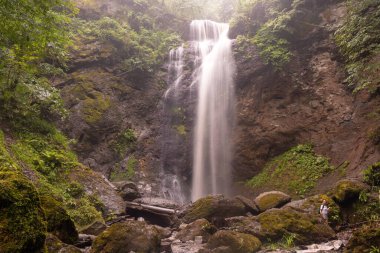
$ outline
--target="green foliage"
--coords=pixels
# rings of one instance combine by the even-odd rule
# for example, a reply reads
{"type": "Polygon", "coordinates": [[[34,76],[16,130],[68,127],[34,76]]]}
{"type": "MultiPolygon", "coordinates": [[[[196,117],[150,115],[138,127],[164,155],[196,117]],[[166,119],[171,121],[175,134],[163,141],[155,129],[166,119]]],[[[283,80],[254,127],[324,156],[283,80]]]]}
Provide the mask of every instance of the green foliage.
{"type": "Polygon", "coordinates": [[[283,2],[276,0],[267,1],[259,0],[252,1],[246,1],[241,7],[239,14],[236,15],[231,22],[231,30],[238,29],[242,29],[244,33],[237,37],[237,50],[244,58],[251,58],[250,54],[247,55],[247,50],[249,53],[249,48],[255,45],[259,51],[260,56],[264,62],[264,63],[269,64],[277,70],[281,70],[286,63],[288,63],[292,55],[289,49],[288,35],[293,33],[289,25],[291,20],[294,16],[296,12],[287,10],[287,6],[283,2]],[[255,19],[251,18],[251,13],[255,13],[259,11],[264,13],[255,19]]]}
{"type": "Polygon", "coordinates": [[[208,19],[218,21],[222,21],[227,22],[233,13],[238,7],[240,0],[163,0],[164,3],[171,13],[179,17],[189,19],[187,20],[202,19],[208,19]]]}
{"type": "Polygon", "coordinates": [[[265,24],[257,33],[253,38],[253,42],[259,50],[264,63],[272,65],[276,70],[281,70],[286,63],[288,63],[292,55],[288,48],[289,42],[285,39],[281,38],[277,35],[276,35],[274,31],[274,27],[270,24],[265,24]]]}
{"type": "Polygon", "coordinates": [[[53,116],[64,116],[65,112],[58,90],[52,87],[44,75],[51,77],[62,74],[62,68],[67,57],[65,49],[69,41],[67,37],[68,33],[67,25],[70,21],[70,17],[75,13],[75,9],[70,1],[59,0],[47,1],[18,1],[16,5],[12,0],[2,0],[0,6],[0,55],[0,106],[1,118],[12,121],[16,118],[21,119],[30,119],[53,116]]]}
{"type": "Polygon", "coordinates": [[[134,177],[137,164],[138,160],[136,159],[134,155],[130,155],[125,165],[126,166],[119,166],[121,165],[115,166],[111,172],[110,176],[110,180],[113,181],[117,181],[130,180],[134,177]]]}
{"type": "Polygon", "coordinates": [[[80,199],[74,199],[66,203],[67,207],[67,211],[69,215],[73,220],[75,223],[77,227],[82,228],[92,223],[97,220],[102,221],[103,221],[101,214],[95,207],[91,201],[91,198],[88,196],[85,197],[80,199]]]}
{"type": "Polygon", "coordinates": [[[135,147],[137,139],[137,138],[133,129],[129,128],[119,134],[115,141],[112,145],[115,152],[121,157],[123,157],[127,152],[132,151],[135,147]]]}
{"type": "Polygon", "coordinates": [[[341,52],[346,60],[346,69],[348,76],[345,82],[356,91],[363,89],[367,89],[372,92],[374,92],[379,88],[380,84],[379,68],[380,42],[380,2],[376,0],[365,0],[361,1],[347,0],[348,12],[345,22],[335,33],[335,38],[341,52]]]}
{"type": "Polygon", "coordinates": [[[100,201],[94,201],[94,198],[86,194],[82,185],[74,181],[70,180],[67,176],[73,170],[80,166],[74,153],[69,150],[69,141],[52,125],[45,122],[44,125],[43,133],[37,133],[30,130],[21,128],[18,133],[13,135],[18,139],[14,139],[11,144],[4,143],[3,133],[0,131],[1,170],[9,170],[13,171],[22,169],[27,169],[30,174],[34,175],[36,181],[34,183],[41,195],[53,197],[68,213],[78,226],[88,225],[95,220],[102,220],[101,213],[102,210],[100,201]],[[12,151],[9,154],[8,149],[12,151]],[[89,224],[84,223],[89,222],[89,224]]]}
{"type": "Polygon", "coordinates": [[[248,181],[247,185],[254,188],[259,187],[263,187],[282,190],[296,196],[302,197],[312,189],[320,178],[333,170],[333,167],[329,165],[329,162],[327,158],[315,154],[311,145],[298,145],[281,155],[272,159],[272,160],[265,165],[263,171],[248,181]],[[284,180],[288,182],[286,185],[283,184],[284,180]]]}
{"type": "MultiPolygon", "coordinates": [[[[122,62],[124,71],[136,74],[151,74],[161,66],[169,50],[174,47],[178,46],[181,38],[175,33],[167,31],[155,29],[153,24],[147,25],[153,21],[147,18],[143,21],[135,18],[133,21],[135,28],[132,28],[128,23],[124,23],[111,17],[104,17],[95,21],[87,21],[76,19],[74,23],[74,27],[82,38],[83,42],[94,40],[98,40],[106,43],[110,43],[114,46],[113,55],[116,59],[119,58],[122,62]]],[[[129,12],[129,17],[136,17],[135,13],[129,12]]]]}
{"type": "Polygon", "coordinates": [[[373,187],[380,187],[380,162],[378,162],[370,166],[366,169],[364,171],[364,181],[368,184],[373,187]]]}
{"type": "Polygon", "coordinates": [[[290,248],[295,246],[295,240],[297,236],[297,234],[291,233],[286,233],[288,234],[284,234],[282,239],[281,240],[280,244],[286,248],[290,248]]]}

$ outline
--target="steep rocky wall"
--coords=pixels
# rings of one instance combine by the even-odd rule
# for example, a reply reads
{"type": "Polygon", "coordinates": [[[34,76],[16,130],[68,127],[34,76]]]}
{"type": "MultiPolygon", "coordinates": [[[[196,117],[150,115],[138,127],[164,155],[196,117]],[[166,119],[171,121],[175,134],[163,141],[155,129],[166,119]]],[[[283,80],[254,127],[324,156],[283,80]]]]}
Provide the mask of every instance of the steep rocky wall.
{"type": "Polygon", "coordinates": [[[147,187],[146,191],[152,191],[162,166],[160,159],[160,144],[162,107],[160,103],[167,86],[167,65],[157,66],[157,62],[170,53],[168,44],[176,40],[175,34],[186,29],[180,29],[185,22],[171,16],[157,1],[148,7],[145,2],[128,0],[102,1],[78,1],[79,15],[73,24],[74,42],[70,51],[67,76],[54,79],[55,86],[61,88],[61,93],[69,113],[69,117],[61,127],[75,142],[73,146],[81,162],[92,169],[102,173],[107,177],[113,176],[141,182],[140,187],[147,187]],[[159,58],[152,58],[158,54],[164,54],[159,58]],[[124,62],[129,59],[129,66],[124,62]],[[142,59],[148,62],[138,62],[142,59]],[[168,47],[164,51],[161,47],[168,47]]]}
{"type": "MultiPolygon", "coordinates": [[[[334,166],[338,166],[346,161],[350,162],[346,172],[346,177],[358,177],[362,169],[375,162],[380,158],[379,148],[374,144],[369,136],[377,127],[379,123],[379,118],[370,116],[379,108],[380,102],[378,97],[369,95],[365,91],[354,94],[347,87],[344,82],[345,75],[343,65],[343,61],[339,55],[338,49],[334,42],[333,34],[337,26],[344,19],[345,11],[345,5],[339,1],[331,1],[324,9],[310,1],[306,1],[308,11],[321,14],[311,23],[301,18],[297,20],[295,36],[291,38],[291,51],[294,55],[282,71],[275,71],[272,67],[265,65],[259,55],[257,48],[252,46],[249,53],[240,54],[236,44],[237,75],[236,82],[238,105],[238,110],[235,140],[236,149],[234,167],[236,180],[243,180],[257,174],[268,160],[280,154],[299,143],[312,143],[319,154],[329,157],[334,166]],[[251,58],[244,57],[250,54],[251,58]]],[[[319,187],[328,188],[340,176],[336,174],[322,180],[319,187]]]]}

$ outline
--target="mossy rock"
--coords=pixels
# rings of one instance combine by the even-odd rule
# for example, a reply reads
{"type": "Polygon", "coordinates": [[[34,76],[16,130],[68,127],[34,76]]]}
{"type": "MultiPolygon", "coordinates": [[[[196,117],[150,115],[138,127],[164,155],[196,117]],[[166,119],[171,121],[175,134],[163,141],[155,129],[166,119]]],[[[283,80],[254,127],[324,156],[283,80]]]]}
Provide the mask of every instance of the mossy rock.
{"type": "Polygon", "coordinates": [[[81,253],[82,251],[78,248],[71,245],[68,245],[59,240],[57,237],[51,234],[48,234],[45,241],[45,246],[47,253],[54,253],[58,252],[63,253],[81,253]]]}
{"type": "Polygon", "coordinates": [[[329,240],[335,237],[335,232],[327,225],[319,221],[317,217],[298,212],[290,208],[283,209],[271,209],[261,214],[257,217],[257,221],[260,223],[259,233],[259,237],[265,239],[278,240],[289,234],[295,234],[295,244],[303,244],[316,243],[329,240]]]}
{"type": "Polygon", "coordinates": [[[11,172],[0,172],[0,252],[36,252],[41,250],[44,244],[46,229],[46,223],[44,219],[44,213],[41,207],[40,199],[36,190],[32,183],[23,176],[23,175],[11,172]]]}
{"type": "Polygon", "coordinates": [[[62,208],[62,204],[57,201],[53,198],[44,194],[41,198],[41,203],[42,207],[45,212],[47,223],[47,231],[58,237],[61,241],[65,243],[72,244],[76,242],[78,238],[78,233],[75,227],[74,223],[69,216],[64,208],[62,208]]]}
{"type": "Polygon", "coordinates": [[[233,231],[224,230],[220,230],[212,236],[207,244],[207,248],[216,249],[222,247],[228,247],[225,249],[223,249],[223,252],[240,253],[251,253],[256,252],[261,248],[261,243],[259,239],[252,235],[237,232],[233,231]]]}
{"type": "Polygon", "coordinates": [[[213,223],[218,223],[225,218],[230,217],[244,215],[248,212],[245,206],[240,200],[236,199],[230,199],[226,198],[222,195],[211,195],[200,199],[195,202],[186,209],[182,215],[185,223],[190,223],[194,221],[199,219],[204,218],[208,220],[213,223]]]}
{"type": "Polygon", "coordinates": [[[321,205],[324,199],[327,203],[330,208],[329,211],[329,223],[333,225],[337,225],[341,223],[341,214],[340,216],[341,211],[340,207],[333,200],[333,199],[328,196],[324,194],[318,194],[320,195],[315,195],[307,198],[305,199],[293,201],[285,205],[284,208],[292,208],[296,210],[297,211],[301,211],[306,213],[310,215],[319,216],[320,216],[319,211],[321,205]]]}
{"type": "Polygon", "coordinates": [[[153,226],[148,225],[144,222],[134,221],[128,221],[119,223],[113,225],[107,229],[95,239],[92,246],[91,253],[101,253],[128,252],[132,251],[140,253],[146,253],[159,252],[160,244],[161,240],[163,236],[160,230],[153,226]]]}
{"type": "Polygon", "coordinates": [[[288,195],[282,192],[278,191],[272,191],[270,192],[265,192],[261,194],[257,197],[255,198],[255,202],[261,212],[263,212],[269,209],[274,208],[280,207],[284,205],[290,201],[291,197],[288,195]]]}
{"type": "Polygon", "coordinates": [[[380,241],[380,224],[379,222],[364,226],[358,230],[355,231],[352,237],[349,241],[347,246],[344,252],[347,253],[362,253],[379,252],[377,251],[370,251],[375,248],[379,249],[380,241]]]}
{"type": "Polygon", "coordinates": [[[356,201],[362,191],[368,191],[369,187],[363,183],[358,181],[352,180],[342,180],[337,183],[337,184],[334,190],[333,195],[333,199],[340,204],[346,205],[356,201]]]}
{"type": "Polygon", "coordinates": [[[209,237],[214,233],[216,232],[217,228],[210,223],[210,222],[205,219],[199,219],[187,225],[181,230],[177,233],[176,238],[184,242],[192,240],[196,239],[195,238],[195,236],[202,236],[202,237],[204,241],[208,241],[209,237]]]}

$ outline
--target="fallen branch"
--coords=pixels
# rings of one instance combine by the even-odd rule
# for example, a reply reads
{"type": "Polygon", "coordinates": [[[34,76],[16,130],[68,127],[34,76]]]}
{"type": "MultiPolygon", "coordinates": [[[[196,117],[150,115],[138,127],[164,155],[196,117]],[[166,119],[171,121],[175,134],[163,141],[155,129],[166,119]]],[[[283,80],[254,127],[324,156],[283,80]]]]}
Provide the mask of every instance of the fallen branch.
{"type": "Polygon", "coordinates": [[[157,214],[164,214],[169,215],[174,214],[177,212],[173,209],[166,208],[155,206],[149,205],[132,202],[126,202],[126,207],[129,208],[133,209],[142,210],[153,212],[157,214]]]}

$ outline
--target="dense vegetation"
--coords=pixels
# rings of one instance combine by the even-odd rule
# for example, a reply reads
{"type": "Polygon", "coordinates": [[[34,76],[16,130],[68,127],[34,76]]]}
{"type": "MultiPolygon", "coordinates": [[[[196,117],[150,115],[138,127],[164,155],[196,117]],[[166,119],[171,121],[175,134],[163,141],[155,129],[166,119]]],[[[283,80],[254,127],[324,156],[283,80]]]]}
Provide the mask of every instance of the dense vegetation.
{"type": "Polygon", "coordinates": [[[329,163],[328,159],[322,156],[315,154],[311,145],[298,145],[281,155],[276,157],[266,164],[262,172],[248,181],[247,185],[256,189],[262,187],[270,190],[279,189],[294,196],[303,197],[308,194],[310,190],[314,188],[318,180],[325,175],[333,170],[333,168],[329,163]],[[288,184],[284,185],[284,180],[286,180],[288,184]]]}
{"type": "Polygon", "coordinates": [[[371,0],[357,1],[347,0],[348,14],[344,23],[338,30],[335,35],[337,44],[339,45],[341,52],[347,61],[346,68],[348,76],[346,80],[347,84],[356,91],[360,90],[365,88],[372,92],[376,92],[380,86],[379,64],[380,48],[380,2],[376,0],[371,0]]]}

